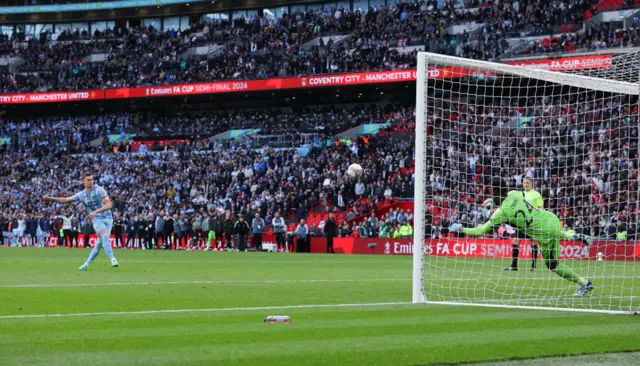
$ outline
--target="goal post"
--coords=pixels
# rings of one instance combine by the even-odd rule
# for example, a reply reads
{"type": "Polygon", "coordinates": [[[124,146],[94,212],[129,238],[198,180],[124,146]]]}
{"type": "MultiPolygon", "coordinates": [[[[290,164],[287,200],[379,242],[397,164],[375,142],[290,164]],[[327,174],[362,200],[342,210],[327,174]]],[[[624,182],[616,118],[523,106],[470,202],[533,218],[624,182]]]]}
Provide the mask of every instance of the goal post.
{"type": "Polygon", "coordinates": [[[416,106],[413,269],[412,302],[423,303],[615,313],[636,313],[640,311],[640,287],[636,265],[640,257],[640,188],[638,138],[640,131],[640,60],[637,54],[619,56],[606,63],[560,72],[419,52],[417,65],[416,106]],[[526,232],[514,223],[502,223],[483,236],[465,236],[449,230],[452,225],[471,229],[487,222],[497,207],[491,207],[491,181],[499,177],[510,190],[524,191],[523,182],[528,177],[545,202],[536,214],[554,215],[562,232],[548,237],[531,237],[533,229],[526,232]],[[595,289],[584,296],[576,296],[578,286],[585,286],[588,280],[595,289]],[[594,237],[594,244],[586,247],[574,234],[594,237]],[[518,253],[519,271],[505,271],[518,253]],[[535,255],[535,272],[529,269],[535,255]]]}
{"type": "Polygon", "coordinates": [[[413,282],[412,303],[422,303],[427,301],[424,289],[424,266],[425,262],[424,249],[425,242],[424,238],[431,233],[425,233],[425,205],[426,161],[426,127],[425,114],[427,82],[427,53],[421,52],[418,55],[418,71],[416,77],[416,107],[415,111],[416,115],[415,143],[414,196],[416,198],[414,202],[414,232],[413,255],[413,282]]]}

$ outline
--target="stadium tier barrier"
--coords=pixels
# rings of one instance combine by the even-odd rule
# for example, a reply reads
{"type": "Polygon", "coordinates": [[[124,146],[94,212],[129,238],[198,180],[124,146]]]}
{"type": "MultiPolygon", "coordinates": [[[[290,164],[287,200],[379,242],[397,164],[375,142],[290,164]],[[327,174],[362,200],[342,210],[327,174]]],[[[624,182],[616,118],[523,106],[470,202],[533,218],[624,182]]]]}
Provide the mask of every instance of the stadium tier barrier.
{"type": "MultiPolygon", "coordinates": [[[[425,239],[425,255],[443,257],[494,258],[500,258],[511,259],[512,240],[477,238],[442,238],[442,239],[425,239]]],[[[561,248],[560,259],[579,260],[596,260],[599,253],[603,253],[603,260],[620,260],[627,261],[640,260],[640,242],[595,241],[589,248],[575,241],[561,241],[561,248]]],[[[334,242],[334,249],[336,254],[408,255],[413,255],[413,239],[395,238],[357,238],[349,237],[343,238],[335,237],[334,242]]],[[[312,237],[310,244],[310,253],[326,253],[326,237],[312,237]]],[[[532,252],[527,240],[523,240],[520,253],[520,258],[531,258],[532,252]]],[[[265,233],[263,237],[263,245],[276,245],[276,239],[272,233],[265,233]]],[[[57,237],[51,235],[47,242],[47,247],[57,247],[57,237]]],[[[86,243],[84,235],[78,234],[78,247],[85,248],[86,243]]],[[[93,248],[97,241],[95,234],[90,234],[88,244],[93,248]]],[[[113,234],[110,241],[115,248],[115,237],[113,234]]],[[[123,241],[126,241],[127,236],[123,234],[123,241]]],[[[162,243],[157,243],[158,250],[162,243]]],[[[292,251],[296,251],[295,243],[292,251]]]]}
{"type": "MultiPolygon", "coordinates": [[[[93,100],[141,98],[150,97],[190,95],[289,89],[371,84],[416,81],[416,69],[404,69],[402,70],[362,72],[353,73],[333,74],[286,78],[275,78],[260,80],[226,81],[215,82],[126,88],[86,90],[16,94],[0,94],[0,104],[11,104],[88,101],[93,100]]],[[[505,62],[506,64],[555,71],[562,71],[609,68],[613,66],[613,55],[589,55],[550,59],[505,62]]],[[[460,68],[442,67],[429,70],[430,79],[447,79],[456,78],[477,74],[478,70],[464,70],[460,68]]]]}

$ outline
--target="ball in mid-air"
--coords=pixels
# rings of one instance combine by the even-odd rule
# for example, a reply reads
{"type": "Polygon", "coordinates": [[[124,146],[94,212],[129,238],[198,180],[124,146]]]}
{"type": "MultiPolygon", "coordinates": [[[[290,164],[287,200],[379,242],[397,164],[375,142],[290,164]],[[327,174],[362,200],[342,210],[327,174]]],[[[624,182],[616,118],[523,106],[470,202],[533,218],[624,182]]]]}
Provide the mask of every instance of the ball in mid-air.
{"type": "Polygon", "coordinates": [[[353,164],[352,164],[348,167],[347,174],[350,178],[356,178],[361,176],[363,172],[363,170],[362,166],[356,163],[355,163],[353,164]]]}

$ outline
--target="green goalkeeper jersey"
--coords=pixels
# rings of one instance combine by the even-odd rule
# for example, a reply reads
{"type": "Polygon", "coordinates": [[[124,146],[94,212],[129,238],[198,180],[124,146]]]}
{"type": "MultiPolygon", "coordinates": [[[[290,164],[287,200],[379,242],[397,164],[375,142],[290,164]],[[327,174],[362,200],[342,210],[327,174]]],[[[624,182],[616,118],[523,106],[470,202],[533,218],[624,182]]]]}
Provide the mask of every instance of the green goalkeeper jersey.
{"type": "Polygon", "coordinates": [[[543,209],[544,206],[544,202],[540,193],[534,190],[524,191],[525,200],[531,204],[532,204],[534,208],[543,209]]]}
{"type": "Polygon", "coordinates": [[[560,229],[560,222],[556,215],[552,213],[535,207],[527,199],[524,192],[520,191],[511,191],[498,209],[493,214],[487,223],[475,228],[466,228],[462,231],[467,235],[478,236],[483,235],[491,232],[494,226],[505,223],[523,230],[527,236],[538,241],[547,241],[554,238],[558,238],[558,233],[560,229]]]}

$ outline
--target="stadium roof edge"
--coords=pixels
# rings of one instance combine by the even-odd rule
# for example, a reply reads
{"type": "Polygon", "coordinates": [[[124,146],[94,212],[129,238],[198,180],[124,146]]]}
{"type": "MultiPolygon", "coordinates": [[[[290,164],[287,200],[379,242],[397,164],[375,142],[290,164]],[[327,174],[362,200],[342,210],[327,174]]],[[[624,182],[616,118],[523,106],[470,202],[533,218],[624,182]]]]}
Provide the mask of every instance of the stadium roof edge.
{"type": "Polygon", "coordinates": [[[28,24],[61,23],[76,21],[110,20],[126,18],[147,18],[183,15],[198,15],[202,14],[231,12],[237,10],[266,8],[286,6],[297,4],[308,4],[322,2],[321,0],[192,0],[127,0],[115,2],[119,4],[130,3],[138,4],[130,7],[122,5],[110,6],[105,4],[114,3],[113,1],[72,4],[78,7],[64,10],[63,5],[54,5],[50,8],[43,6],[24,6],[0,7],[0,24],[28,24]],[[99,8],[94,4],[100,4],[99,8]]]}

